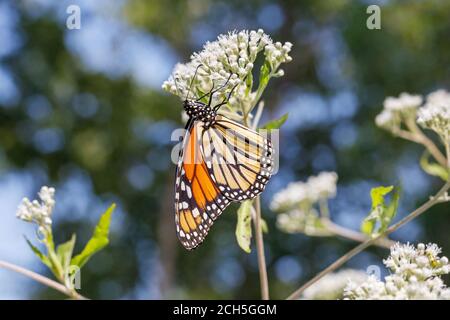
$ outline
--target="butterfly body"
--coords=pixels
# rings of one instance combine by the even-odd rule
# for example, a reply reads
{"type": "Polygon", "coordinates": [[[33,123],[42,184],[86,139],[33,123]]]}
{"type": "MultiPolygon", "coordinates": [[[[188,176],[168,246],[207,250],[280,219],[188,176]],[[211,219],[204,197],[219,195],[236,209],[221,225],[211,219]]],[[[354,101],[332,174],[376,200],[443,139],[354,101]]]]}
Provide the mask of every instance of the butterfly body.
{"type": "Polygon", "coordinates": [[[270,141],[254,131],[217,113],[217,107],[212,107],[199,101],[186,99],[183,104],[184,109],[189,117],[177,167],[175,186],[175,219],[177,235],[184,247],[189,250],[193,249],[202,243],[213,223],[228,205],[232,202],[238,202],[254,198],[263,191],[272,174],[273,164],[273,151],[270,141]]]}
{"type": "Polygon", "coordinates": [[[217,112],[209,106],[201,102],[197,101],[189,100],[184,100],[183,106],[186,112],[190,119],[204,122],[204,125],[207,127],[211,126],[214,122],[217,115],[217,112]]]}

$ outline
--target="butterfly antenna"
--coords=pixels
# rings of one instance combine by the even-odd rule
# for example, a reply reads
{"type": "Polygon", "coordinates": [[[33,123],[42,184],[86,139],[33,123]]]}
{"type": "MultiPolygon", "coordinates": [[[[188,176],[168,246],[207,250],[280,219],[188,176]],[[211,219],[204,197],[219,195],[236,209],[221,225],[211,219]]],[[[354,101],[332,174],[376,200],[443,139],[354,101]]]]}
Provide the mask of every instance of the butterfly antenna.
{"type": "Polygon", "coordinates": [[[185,100],[188,100],[189,94],[191,90],[192,86],[193,83],[196,77],[198,70],[202,65],[203,67],[203,64],[199,64],[196,68],[195,72],[190,84],[188,92],[187,92],[185,100]]]}
{"type": "Polygon", "coordinates": [[[232,94],[235,89],[239,84],[239,83],[234,86],[233,87],[229,93],[228,96],[223,99],[221,103],[215,106],[214,109],[216,111],[222,106],[228,103],[229,100],[232,94]]]}
{"type": "Polygon", "coordinates": [[[196,100],[199,101],[205,97],[209,95],[210,95],[209,102],[208,106],[209,105],[210,105],[212,98],[213,94],[219,91],[225,87],[229,82],[233,74],[234,73],[230,73],[230,74],[225,83],[218,87],[219,88],[214,89],[214,81],[211,90],[203,95],[196,100]]]}

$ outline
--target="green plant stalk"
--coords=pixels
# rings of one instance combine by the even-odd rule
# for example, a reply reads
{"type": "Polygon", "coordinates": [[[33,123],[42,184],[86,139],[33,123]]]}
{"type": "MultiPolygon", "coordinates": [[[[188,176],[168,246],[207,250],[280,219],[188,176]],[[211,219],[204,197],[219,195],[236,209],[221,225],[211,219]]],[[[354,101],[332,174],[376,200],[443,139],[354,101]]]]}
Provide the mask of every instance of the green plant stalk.
{"type": "Polygon", "coordinates": [[[69,289],[65,286],[53,280],[34,272],[24,268],[8,262],[0,260],[0,268],[4,268],[23,275],[36,281],[42,284],[58,291],[64,294],[73,299],[80,300],[88,300],[87,298],[69,289]]]}
{"type": "Polygon", "coordinates": [[[445,144],[446,155],[447,159],[447,169],[450,173],[450,134],[448,138],[447,136],[447,141],[443,144],[445,144]]]}
{"type": "Polygon", "coordinates": [[[445,167],[449,166],[448,165],[446,157],[442,153],[432,140],[427,137],[420,128],[416,124],[415,120],[406,121],[406,125],[412,134],[415,138],[414,140],[408,139],[421,144],[426,148],[435,159],[438,163],[445,167]]]}
{"type": "MultiPolygon", "coordinates": [[[[364,234],[350,229],[346,228],[334,223],[330,219],[323,217],[321,220],[323,224],[333,235],[358,242],[364,242],[371,239],[371,238],[364,234]]],[[[395,242],[387,238],[383,238],[378,240],[373,244],[382,248],[389,249],[395,242]]]]}
{"type": "MultiPolygon", "coordinates": [[[[261,216],[260,195],[255,198],[254,204],[255,214],[253,219],[255,231],[255,239],[257,251],[258,263],[259,274],[260,280],[261,296],[262,300],[269,300],[269,289],[267,272],[267,268],[265,258],[264,246],[263,233],[261,223],[261,216]]],[[[255,107],[267,85],[268,80],[265,85],[260,84],[258,88],[257,93],[251,107],[243,112],[244,116],[243,121],[245,126],[250,127],[248,119],[248,116],[253,108],[255,107]]],[[[256,121],[252,124],[254,128],[257,128],[258,123],[256,121]]],[[[264,105],[262,104],[260,113],[264,105]]]]}
{"type": "Polygon", "coordinates": [[[450,188],[450,181],[447,181],[441,189],[432,197],[418,208],[402,219],[387,229],[382,233],[373,238],[367,240],[348,252],[303,285],[286,298],[292,300],[300,298],[303,292],[326,275],[340,267],[356,255],[383,238],[395,231],[402,226],[421,215],[434,205],[441,202],[440,199],[450,188]]]}
{"type": "Polygon", "coordinates": [[[254,203],[255,215],[254,223],[255,233],[255,238],[257,251],[259,272],[260,276],[260,280],[261,294],[262,300],[269,300],[269,289],[267,271],[264,248],[263,234],[261,224],[261,213],[260,198],[261,197],[257,196],[254,203]]]}
{"type": "Polygon", "coordinates": [[[46,229],[44,235],[44,241],[43,241],[47,249],[48,256],[53,266],[52,271],[57,279],[62,283],[64,284],[65,282],[64,275],[64,271],[62,266],[55,252],[55,248],[51,231],[46,229]]]}
{"type": "MultiPolygon", "coordinates": [[[[260,278],[261,296],[263,300],[269,300],[269,291],[267,271],[266,263],[265,259],[264,246],[263,236],[261,224],[261,215],[260,198],[258,195],[255,199],[254,204],[255,214],[253,219],[255,231],[255,239],[257,251],[258,262],[259,276],[260,278]]],[[[248,113],[244,115],[244,125],[249,127],[248,118],[248,113]]]]}
{"type": "MultiPolygon", "coordinates": [[[[319,199],[319,206],[320,218],[321,222],[326,228],[329,231],[334,235],[343,238],[351,240],[358,242],[363,242],[371,238],[366,235],[361,233],[341,226],[335,223],[330,219],[330,215],[329,211],[328,202],[326,199],[319,199]]],[[[395,243],[388,239],[381,239],[374,244],[384,248],[388,249],[395,243]]]]}
{"type": "MultiPolygon", "coordinates": [[[[260,198],[258,195],[255,199],[254,204],[255,213],[254,217],[255,239],[257,250],[258,262],[258,266],[260,278],[261,296],[263,300],[269,300],[269,289],[267,272],[267,268],[265,259],[263,235],[261,224],[261,213],[260,198]]],[[[250,127],[248,116],[257,104],[267,86],[270,79],[273,75],[276,70],[279,66],[275,67],[277,68],[272,68],[270,73],[269,73],[267,81],[260,82],[257,89],[255,97],[252,102],[250,106],[247,111],[244,105],[240,106],[243,113],[243,122],[246,127],[250,127]]],[[[256,120],[251,127],[257,128],[258,124],[256,120]]],[[[253,79],[251,79],[249,87],[250,87],[250,92],[253,85],[253,79]]],[[[262,104],[259,113],[261,113],[263,108],[264,104],[262,104]]]]}

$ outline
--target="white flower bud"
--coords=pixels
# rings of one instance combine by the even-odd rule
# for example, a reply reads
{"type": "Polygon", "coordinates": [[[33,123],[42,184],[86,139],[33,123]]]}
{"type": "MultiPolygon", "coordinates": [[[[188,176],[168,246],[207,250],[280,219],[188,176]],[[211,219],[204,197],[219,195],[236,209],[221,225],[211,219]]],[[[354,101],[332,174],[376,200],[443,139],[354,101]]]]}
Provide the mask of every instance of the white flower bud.
{"type": "Polygon", "coordinates": [[[18,218],[28,222],[33,222],[40,226],[47,225],[51,225],[51,216],[53,208],[55,204],[54,198],[55,190],[54,188],[50,188],[43,186],[38,194],[41,201],[35,200],[31,201],[27,198],[24,198],[18,208],[16,215],[18,218]]]}

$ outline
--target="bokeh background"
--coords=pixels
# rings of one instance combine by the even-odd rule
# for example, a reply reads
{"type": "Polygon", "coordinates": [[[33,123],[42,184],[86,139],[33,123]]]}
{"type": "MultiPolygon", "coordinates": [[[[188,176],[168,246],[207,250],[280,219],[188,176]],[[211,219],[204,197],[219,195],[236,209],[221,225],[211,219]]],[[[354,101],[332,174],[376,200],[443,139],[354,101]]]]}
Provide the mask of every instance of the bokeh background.
{"type": "MultiPolygon", "coordinates": [[[[263,216],[268,222],[270,231],[265,238],[271,297],[280,299],[355,245],[347,240],[284,234],[275,228],[276,215],[267,208],[273,194],[291,182],[325,170],[336,171],[339,176],[337,197],[330,204],[333,221],[356,230],[370,207],[369,188],[394,183],[403,187],[399,218],[428,198],[442,182],[423,173],[417,163],[423,148],[391,136],[374,125],[374,117],[381,110],[384,97],[405,91],[424,94],[439,88],[450,88],[450,1],[415,1],[288,0],[282,1],[142,0],[98,1],[0,0],[0,258],[51,276],[26,245],[22,235],[34,238],[34,227],[15,218],[16,207],[23,196],[34,197],[42,184],[57,188],[54,232],[58,242],[67,240],[74,231],[78,236],[77,252],[89,237],[99,216],[113,201],[119,204],[113,220],[110,246],[91,260],[83,270],[81,294],[98,299],[213,298],[259,298],[259,284],[255,249],[249,255],[240,250],[235,240],[236,207],[230,207],[215,225],[205,243],[192,253],[183,250],[175,235],[172,208],[174,165],[170,160],[172,129],[182,127],[180,100],[161,91],[161,86],[176,62],[188,60],[191,53],[200,50],[203,43],[231,30],[262,28],[277,41],[293,42],[292,62],[284,67],[286,76],[271,81],[263,97],[267,105],[262,122],[289,112],[289,119],[282,128],[280,168],[263,195],[263,216]],[[67,8],[72,3],[81,7],[81,30],[66,29],[67,8]],[[381,8],[381,30],[368,30],[366,7],[377,3],[381,8]]],[[[448,206],[437,206],[424,216],[397,231],[392,238],[403,241],[436,242],[450,254],[448,206]]],[[[60,294],[8,271],[0,270],[0,298],[63,298],[60,294]]],[[[347,263],[347,267],[364,269],[369,265],[381,265],[388,251],[372,247],[347,263]]]]}

